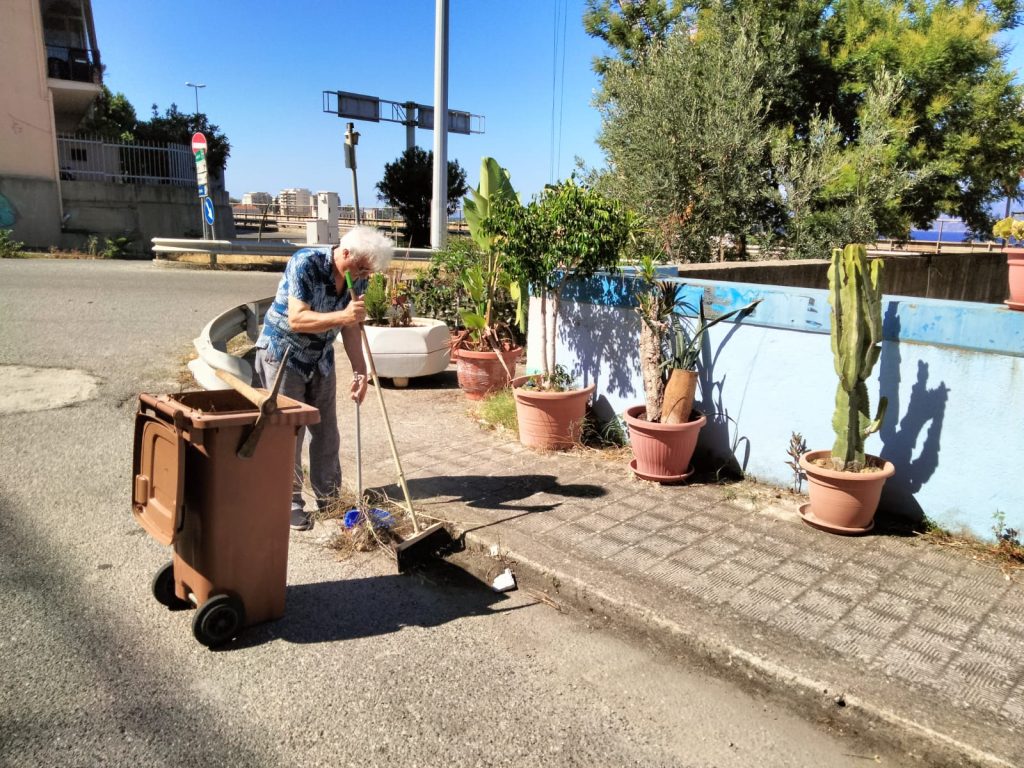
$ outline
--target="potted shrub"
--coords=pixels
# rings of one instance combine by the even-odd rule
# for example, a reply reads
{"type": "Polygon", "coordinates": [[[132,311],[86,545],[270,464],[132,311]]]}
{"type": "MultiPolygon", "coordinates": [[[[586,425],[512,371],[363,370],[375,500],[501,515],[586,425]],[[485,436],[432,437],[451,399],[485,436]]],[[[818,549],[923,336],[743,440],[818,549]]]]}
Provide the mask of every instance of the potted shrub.
{"type": "Polygon", "coordinates": [[[882,260],[874,260],[869,265],[865,245],[849,245],[842,249],[834,249],[828,274],[829,300],[832,310],[831,343],[835,370],[839,379],[832,422],[836,438],[832,449],[806,452],[798,462],[808,477],[809,504],[800,508],[801,515],[808,524],[834,533],[845,534],[865,533],[873,527],[875,514],[885,480],[896,472],[892,463],[864,453],[864,439],[881,427],[887,405],[887,398],[881,397],[875,418],[871,420],[866,382],[880,354],[882,337],[881,282],[882,260]]]}
{"type": "Polygon", "coordinates": [[[562,291],[569,278],[587,279],[599,271],[616,268],[620,252],[630,238],[634,219],[618,202],[609,199],[570,178],[558,185],[546,188],[539,198],[524,207],[513,201],[503,200],[492,206],[491,213],[484,223],[485,229],[497,239],[505,253],[510,273],[527,284],[540,299],[541,374],[513,379],[521,443],[541,449],[563,449],[578,443],[587,404],[596,386],[577,387],[556,361],[558,317],[562,291]]]}
{"type": "Polygon", "coordinates": [[[391,378],[396,387],[407,387],[409,378],[436,374],[446,369],[449,363],[449,329],[443,321],[431,318],[413,316],[413,306],[400,269],[391,268],[386,276],[377,273],[371,277],[364,295],[367,318],[365,328],[368,345],[379,377],[391,378]]]}
{"type": "Polygon", "coordinates": [[[1012,310],[1024,311],[1024,247],[1020,247],[1024,242],[1024,220],[1018,220],[1010,216],[997,222],[993,228],[993,233],[995,237],[1004,239],[1005,243],[1003,249],[1007,257],[1008,267],[1009,297],[1005,302],[1012,310]],[[1010,247],[1010,241],[1017,243],[1017,247],[1010,247]]]}
{"type": "Polygon", "coordinates": [[[683,283],[656,280],[653,261],[646,257],[637,270],[644,285],[638,297],[637,312],[641,319],[640,340],[641,369],[646,403],[628,408],[624,413],[634,457],[630,465],[635,474],[644,479],[665,483],[685,481],[693,472],[690,463],[700,430],[706,423],[706,417],[693,409],[697,382],[697,369],[706,331],[718,323],[736,316],[749,314],[760,301],[756,301],[710,320],[706,318],[702,302],[694,309],[682,299],[683,283]]]}
{"type": "Polygon", "coordinates": [[[487,394],[505,388],[513,377],[516,363],[521,352],[508,331],[496,318],[494,312],[496,292],[503,286],[517,293],[518,284],[511,282],[504,268],[504,254],[495,235],[485,228],[484,223],[496,203],[501,200],[518,206],[518,197],[511,184],[509,174],[493,158],[483,157],[479,184],[462,202],[471,237],[481,251],[481,259],[462,273],[463,287],[474,307],[459,312],[467,331],[453,346],[457,362],[457,375],[459,383],[469,399],[480,400],[487,394]]]}

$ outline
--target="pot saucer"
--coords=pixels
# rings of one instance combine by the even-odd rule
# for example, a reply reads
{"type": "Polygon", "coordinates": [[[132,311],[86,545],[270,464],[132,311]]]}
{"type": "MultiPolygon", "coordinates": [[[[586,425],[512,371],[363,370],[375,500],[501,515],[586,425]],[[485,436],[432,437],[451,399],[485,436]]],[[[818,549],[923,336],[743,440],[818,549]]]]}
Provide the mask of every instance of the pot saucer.
{"type": "Polygon", "coordinates": [[[849,535],[853,536],[866,534],[872,530],[874,526],[874,519],[865,528],[852,528],[835,525],[821,520],[815,516],[811,510],[811,505],[808,503],[800,506],[798,511],[804,522],[813,527],[828,532],[843,535],[849,535]]]}
{"type": "Polygon", "coordinates": [[[1011,309],[1020,311],[1024,311],[1024,302],[1018,302],[1007,299],[1003,302],[1011,309]]]}
{"type": "Polygon", "coordinates": [[[673,476],[664,476],[642,473],[637,470],[637,462],[635,458],[630,461],[630,467],[636,476],[645,480],[666,484],[679,483],[683,482],[693,475],[695,470],[691,465],[685,474],[673,476]]]}

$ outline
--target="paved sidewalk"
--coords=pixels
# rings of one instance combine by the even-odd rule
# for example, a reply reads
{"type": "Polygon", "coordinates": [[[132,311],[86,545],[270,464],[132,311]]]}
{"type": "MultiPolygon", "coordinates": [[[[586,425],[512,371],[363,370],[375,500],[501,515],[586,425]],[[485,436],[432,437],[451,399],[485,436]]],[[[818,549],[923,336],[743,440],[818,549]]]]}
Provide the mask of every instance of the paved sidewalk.
{"type": "MultiPolygon", "coordinates": [[[[483,430],[466,415],[472,405],[455,386],[454,370],[398,390],[385,386],[384,395],[416,508],[465,532],[467,545],[488,551],[496,543],[520,579],[546,589],[554,599],[645,634],[660,645],[764,691],[783,696],[813,718],[900,746],[933,765],[1024,765],[1024,586],[968,556],[913,539],[880,535],[845,539],[811,529],[798,521],[796,496],[767,493],[753,501],[747,494],[748,485],[693,484],[668,488],[634,479],[626,464],[583,452],[547,454],[532,452],[506,436],[483,430]]],[[[364,484],[400,496],[375,394],[371,391],[363,407],[364,484]]],[[[353,427],[339,392],[345,483],[353,485],[353,427]]]]}

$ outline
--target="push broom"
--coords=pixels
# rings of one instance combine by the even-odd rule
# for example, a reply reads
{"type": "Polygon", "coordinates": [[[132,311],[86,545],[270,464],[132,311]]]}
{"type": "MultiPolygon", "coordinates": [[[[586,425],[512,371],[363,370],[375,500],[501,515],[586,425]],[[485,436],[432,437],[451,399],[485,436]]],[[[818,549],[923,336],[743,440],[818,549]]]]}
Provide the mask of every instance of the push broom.
{"type": "MultiPolygon", "coordinates": [[[[381,387],[364,327],[359,325],[362,345],[369,370],[380,407],[390,448],[405,501],[405,507],[413,527],[413,535],[399,542],[395,548],[398,572],[401,573],[435,553],[442,547],[451,542],[450,535],[439,522],[422,529],[414,510],[406,480],[396,446],[381,387]]],[[[363,504],[362,493],[361,458],[361,430],[359,422],[359,412],[360,404],[356,402],[356,444],[357,482],[360,508],[363,504]]],[[[345,276],[348,289],[352,299],[356,296],[350,274],[346,271],[345,276]]]]}

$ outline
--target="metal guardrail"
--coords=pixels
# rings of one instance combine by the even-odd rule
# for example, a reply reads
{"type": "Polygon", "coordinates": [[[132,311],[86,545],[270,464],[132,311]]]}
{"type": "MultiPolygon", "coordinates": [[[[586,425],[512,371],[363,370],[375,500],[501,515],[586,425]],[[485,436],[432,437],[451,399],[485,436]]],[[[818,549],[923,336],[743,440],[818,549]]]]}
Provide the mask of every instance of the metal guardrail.
{"type": "Polygon", "coordinates": [[[222,240],[206,240],[190,238],[166,238],[156,237],[151,239],[153,252],[158,255],[163,254],[188,253],[202,253],[214,255],[247,255],[290,256],[303,245],[289,242],[222,240]]]}
{"type": "Polygon", "coordinates": [[[234,307],[211,320],[193,342],[199,357],[189,362],[188,367],[199,384],[206,390],[223,390],[231,387],[216,376],[216,371],[221,370],[231,373],[246,382],[253,382],[253,367],[245,360],[227,352],[227,342],[244,332],[253,342],[257,339],[260,325],[273,300],[273,296],[255,301],[234,307]]]}
{"type": "MultiPolygon", "coordinates": [[[[208,240],[184,238],[157,238],[152,238],[152,249],[158,259],[163,254],[179,254],[190,253],[207,254],[211,256],[211,263],[215,263],[215,256],[220,255],[279,256],[291,256],[297,250],[309,246],[309,244],[277,241],[231,240],[208,240]]],[[[395,248],[395,259],[429,260],[433,252],[430,248],[400,248],[395,248]]]]}

